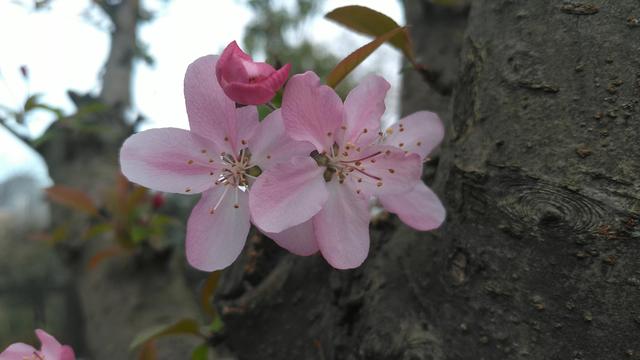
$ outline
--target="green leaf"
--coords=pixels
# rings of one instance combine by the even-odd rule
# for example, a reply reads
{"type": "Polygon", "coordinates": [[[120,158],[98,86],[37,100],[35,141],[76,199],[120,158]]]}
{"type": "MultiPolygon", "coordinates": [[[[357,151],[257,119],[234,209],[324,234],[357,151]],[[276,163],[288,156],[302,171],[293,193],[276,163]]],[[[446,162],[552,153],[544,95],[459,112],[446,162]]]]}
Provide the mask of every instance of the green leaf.
{"type": "MultiPolygon", "coordinates": [[[[346,27],[356,32],[375,37],[379,37],[401,26],[386,15],[377,11],[364,6],[352,5],[337,8],[325,15],[326,18],[346,27]]],[[[412,64],[416,64],[414,52],[408,32],[405,30],[389,40],[390,44],[403,52],[412,64]]]]}
{"type": "Polygon", "coordinates": [[[193,352],[192,353],[191,359],[194,360],[207,360],[208,358],[208,354],[209,348],[207,344],[202,344],[195,348],[193,352]]]}
{"type": "Polygon", "coordinates": [[[144,240],[148,239],[150,235],[150,232],[148,228],[143,226],[133,225],[131,228],[130,233],[130,237],[133,244],[138,244],[142,242],[144,240]]]}
{"type": "Polygon", "coordinates": [[[215,271],[209,275],[204,284],[201,292],[200,301],[202,308],[206,314],[212,317],[216,317],[216,312],[212,304],[212,299],[218,286],[219,281],[221,273],[221,271],[215,271]]]}
{"type": "Polygon", "coordinates": [[[24,111],[25,113],[30,111],[37,107],[40,103],[40,99],[41,95],[36,93],[32,95],[27,98],[24,104],[24,111]]]}
{"type": "Polygon", "coordinates": [[[161,325],[146,330],[140,333],[135,337],[130,346],[130,349],[134,349],[143,344],[148,342],[148,341],[157,339],[161,337],[172,335],[192,335],[205,338],[200,332],[199,325],[196,320],[187,318],[168,325],[161,325]]]}
{"type": "Polygon", "coordinates": [[[258,112],[260,121],[261,121],[269,115],[273,110],[268,107],[269,106],[264,105],[262,106],[258,106],[258,112]]]}
{"type": "Polygon", "coordinates": [[[217,333],[222,331],[224,327],[224,323],[221,318],[222,317],[216,316],[213,321],[209,326],[209,331],[212,333],[217,333]]]}
{"type": "Polygon", "coordinates": [[[89,227],[83,234],[82,238],[85,239],[89,239],[93,238],[110,231],[113,230],[113,225],[110,223],[99,223],[89,227]]]}
{"type": "Polygon", "coordinates": [[[98,210],[89,196],[89,195],[82,191],[77,189],[60,185],[55,185],[45,189],[46,193],[51,200],[57,203],[94,216],[98,216],[98,210]]]}
{"type": "Polygon", "coordinates": [[[338,64],[336,66],[327,77],[326,84],[331,87],[334,88],[363,61],[380,46],[385,42],[399,33],[405,31],[405,27],[398,27],[378,37],[369,43],[361,47],[350,54],[346,57],[338,64]]]}
{"type": "Polygon", "coordinates": [[[64,115],[61,109],[55,107],[44,103],[40,101],[42,94],[37,93],[28,97],[25,102],[23,108],[23,115],[33,110],[40,109],[52,112],[59,118],[64,115]]]}

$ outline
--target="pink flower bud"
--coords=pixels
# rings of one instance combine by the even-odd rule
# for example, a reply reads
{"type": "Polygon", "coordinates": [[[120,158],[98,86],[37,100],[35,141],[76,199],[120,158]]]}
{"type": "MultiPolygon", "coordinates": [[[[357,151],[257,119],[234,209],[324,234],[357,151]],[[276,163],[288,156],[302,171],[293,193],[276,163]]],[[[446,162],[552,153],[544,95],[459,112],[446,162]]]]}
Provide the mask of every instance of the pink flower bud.
{"type": "Polygon", "coordinates": [[[216,76],[219,83],[226,95],[236,102],[245,105],[253,105],[264,104],[273,98],[275,94],[283,85],[287,78],[291,65],[287,64],[276,71],[271,65],[260,62],[254,62],[249,55],[245,53],[240,49],[234,40],[225,49],[218,60],[216,68],[216,76]]]}
{"type": "Polygon", "coordinates": [[[27,66],[26,65],[22,65],[21,67],[20,65],[20,71],[24,79],[28,79],[29,77],[29,71],[27,66]]]}
{"type": "Polygon", "coordinates": [[[160,209],[165,203],[165,199],[163,193],[157,192],[159,193],[155,193],[152,199],[152,208],[155,210],[160,209]]]}

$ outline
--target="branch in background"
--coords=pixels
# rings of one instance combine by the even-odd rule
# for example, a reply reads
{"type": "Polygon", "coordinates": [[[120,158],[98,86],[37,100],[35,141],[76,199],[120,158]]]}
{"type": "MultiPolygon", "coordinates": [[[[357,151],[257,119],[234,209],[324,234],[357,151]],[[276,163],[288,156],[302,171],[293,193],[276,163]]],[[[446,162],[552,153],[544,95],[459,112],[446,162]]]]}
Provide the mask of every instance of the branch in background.
{"type": "Polygon", "coordinates": [[[10,126],[6,123],[6,119],[1,117],[0,118],[0,125],[1,125],[17,138],[30,147],[33,147],[31,141],[28,137],[21,134],[16,131],[10,126]]]}

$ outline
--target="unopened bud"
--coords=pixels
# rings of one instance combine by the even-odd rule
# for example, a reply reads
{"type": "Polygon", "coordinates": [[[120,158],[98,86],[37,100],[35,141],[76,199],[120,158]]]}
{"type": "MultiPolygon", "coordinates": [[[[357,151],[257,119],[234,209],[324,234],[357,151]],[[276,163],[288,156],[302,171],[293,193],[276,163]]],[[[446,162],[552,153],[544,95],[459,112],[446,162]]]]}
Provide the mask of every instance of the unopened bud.
{"type": "Polygon", "coordinates": [[[22,65],[21,67],[20,65],[20,71],[24,79],[27,80],[29,79],[29,71],[27,66],[26,65],[22,65]]]}
{"type": "Polygon", "coordinates": [[[165,198],[163,194],[164,193],[155,193],[152,199],[152,207],[155,211],[156,210],[162,207],[165,203],[165,198]]]}

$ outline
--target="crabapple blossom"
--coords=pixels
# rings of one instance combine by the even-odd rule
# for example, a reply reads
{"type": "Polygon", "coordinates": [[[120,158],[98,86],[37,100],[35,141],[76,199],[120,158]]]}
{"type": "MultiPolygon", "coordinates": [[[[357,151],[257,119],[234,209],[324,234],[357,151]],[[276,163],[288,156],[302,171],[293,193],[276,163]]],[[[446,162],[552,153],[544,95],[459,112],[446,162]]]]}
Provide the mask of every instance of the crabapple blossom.
{"type": "Polygon", "coordinates": [[[273,98],[275,94],[283,85],[287,79],[291,65],[287,64],[277,70],[267,63],[259,62],[254,62],[249,55],[245,53],[240,49],[235,41],[232,41],[225,49],[221,55],[215,69],[217,79],[225,93],[233,100],[241,104],[252,105],[264,104],[273,98]]]}
{"type": "MultiPolygon", "coordinates": [[[[365,260],[369,248],[369,211],[368,200],[373,196],[387,198],[419,190],[425,192],[421,185],[422,161],[421,154],[405,149],[401,137],[385,140],[380,128],[380,119],[385,110],[384,99],[390,85],[380,76],[369,76],[350,92],[343,103],[333,89],[321,84],[317,75],[311,72],[292,77],[284,91],[282,115],[286,132],[292,139],[311,142],[316,150],[311,157],[297,157],[268,169],[256,180],[249,198],[252,220],[262,231],[269,233],[280,233],[274,239],[277,243],[295,253],[306,255],[317,248],[333,267],[341,269],[357,267],[365,260]]],[[[434,141],[427,135],[419,133],[413,135],[421,144],[411,146],[435,147],[434,141]]],[[[395,206],[403,204],[390,201],[390,208],[401,213],[395,206]]],[[[435,195],[428,203],[441,204],[435,195]]]]}
{"type": "Polygon", "coordinates": [[[41,343],[41,349],[38,350],[31,346],[23,343],[14,343],[4,350],[0,355],[0,360],[75,360],[75,355],[73,349],[66,345],[62,345],[52,336],[40,329],[36,329],[35,332],[41,343]]]}
{"type": "Polygon", "coordinates": [[[120,154],[122,172],[129,180],[159,191],[187,194],[202,193],[202,197],[192,211],[187,224],[186,247],[187,258],[191,265],[202,270],[211,271],[223,268],[231,264],[241,252],[250,228],[250,214],[248,206],[248,193],[256,176],[280,162],[295,156],[309,154],[312,149],[311,144],[295,141],[287,137],[279,109],[274,111],[260,123],[255,105],[236,108],[234,101],[225,95],[213,72],[219,59],[215,56],[206,56],[198,59],[187,68],[184,85],[185,98],[190,130],[173,128],[151,129],[132,135],[123,144],[120,154]]]}
{"type": "MultiPolygon", "coordinates": [[[[379,195],[378,199],[385,209],[395,214],[406,224],[417,230],[425,231],[434,229],[440,226],[445,219],[446,211],[435,193],[420,180],[413,189],[405,193],[390,195],[379,195]]],[[[382,143],[402,148],[406,151],[420,155],[425,161],[431,152],[442,140],[444,135],[444,128],[438,116],[434,113],[426,111],[419,111],[403,118],[387,129],[382,143]]]]}

